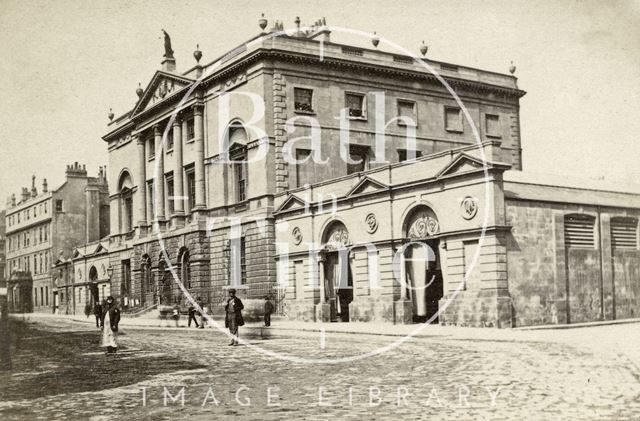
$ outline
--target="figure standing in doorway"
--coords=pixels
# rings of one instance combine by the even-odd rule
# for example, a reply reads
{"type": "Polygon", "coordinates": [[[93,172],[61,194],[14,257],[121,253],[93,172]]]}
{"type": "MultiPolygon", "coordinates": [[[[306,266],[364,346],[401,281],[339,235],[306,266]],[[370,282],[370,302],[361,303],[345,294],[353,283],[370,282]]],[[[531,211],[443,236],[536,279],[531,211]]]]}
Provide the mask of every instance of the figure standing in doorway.
{"type": "Polygon", "coordinates": [[[238,327],[244,325],[244,320],[241,312],[244,307],[241,300],[236,297],[236,290],[232,288],[229,291],[229,297],[225,309],[225,327],[229,328],[232,339],[229,346],[233,346],[238,345],[238,327]]]}

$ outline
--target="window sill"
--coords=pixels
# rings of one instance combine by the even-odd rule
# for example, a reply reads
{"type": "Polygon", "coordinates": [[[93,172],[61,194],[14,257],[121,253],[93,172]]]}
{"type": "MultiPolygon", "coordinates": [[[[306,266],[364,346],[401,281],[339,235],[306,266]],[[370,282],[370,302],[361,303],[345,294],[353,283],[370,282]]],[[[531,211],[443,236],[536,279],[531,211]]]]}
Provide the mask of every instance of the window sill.
{"type": "MultiPolygon", "coordinates": [[[[402,121],[398,120],[397,123],[397,125],[403,127],[407,127],[407,126],[416,128],[419,126],[416,124],[407,124],[402,121]]],[[[398,116],[396,117],[400,117],[402,116],[398,116]]]]}
{"type": "Polygon", "coordinates": [[[313,110],[300,110],[294,109],[294,113],[304,115],[316,115],[316,112],[313,110]]]}
{"type": "Polygon", "coordinates": [[[356,121],[367,121],[367,117],[365,116],[356,117],[354,116],[347,116],[348,121],[349,120],[356,121]]]}
{"type": "Polygon", "coordinates": [[[462,134],[463,132],[463,130],[459,129],[452,129],[446,128],[445,130],[450,133],[455,133],[462,134]]]}
{"type": "Polygon", "coordinates": [[[195,137],[193,138],[188,139],[184,142],[187,143],[193,143],[195,141],[195,137]]]}
{"type": "Polygon", "coordinates": [[[249,208],[249,204],[248,200],[244,200],[244,201],[239,202],[234,205],[234,210],[237,211],[243,211],[249,208]]]}
{"type": "Polygon", "coordinates": [[[502,138],[502,136],[498,134],[487,134],[489,133],[485,134],[485,135],[487,138],[500,139],[502,138]]]}
{"type": "Polygon", "coordinates": [[[147,160],[149,162],[153,161],[155,159],[155,155],[148,157],[147,160]]]}
{"type": "Polygon", "coordinates": [[[172,154],[174,149],[172,147],[171,149],[167,149],[165,152],[165,154],[172,154]]]}

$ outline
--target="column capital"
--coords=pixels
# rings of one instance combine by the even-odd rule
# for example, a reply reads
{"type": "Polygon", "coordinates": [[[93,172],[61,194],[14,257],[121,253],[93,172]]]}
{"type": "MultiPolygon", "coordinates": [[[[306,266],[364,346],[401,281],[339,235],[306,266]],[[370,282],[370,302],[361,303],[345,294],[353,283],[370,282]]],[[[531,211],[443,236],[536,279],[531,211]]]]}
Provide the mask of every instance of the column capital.
{"type": "Polygon", "coordinates": [[[197,103],[192,106],[192,111],[193,109],[194,116],[201,116],[203,115],[204,105],[203,103],[197,103]]]}
{"type": "Polygon", "coordinates": [[[182,114],[180,113],[178,113],[175,117],[172,123],[172,127],[176,127],[176,126],[180,127],[182,123],[182,114]]]}
{"type": "Polygon", "coordinates": [[[160,136],[162,135],[162,131],[161,124],[159,123],[155,124],[152,126],[153,130],[154,136],[160,136]]]}
{"type": "Polygon", "coordinates": [[[145,141],[144,137],[140,134],[136,134],[132,136],[135,140],[137,145],[143,146],[145,145],[145,141]]]}

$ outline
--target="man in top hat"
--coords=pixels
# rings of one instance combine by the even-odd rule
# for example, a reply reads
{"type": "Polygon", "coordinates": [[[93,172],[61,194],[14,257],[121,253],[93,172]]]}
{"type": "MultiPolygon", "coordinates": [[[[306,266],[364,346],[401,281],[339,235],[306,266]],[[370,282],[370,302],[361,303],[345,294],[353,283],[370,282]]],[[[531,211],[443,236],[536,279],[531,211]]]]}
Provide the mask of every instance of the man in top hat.
{"type": "Polygon", "coordinates": [[[225,327],[229,328],[232,339],[229,346],[233,346],[238,345],[238,327],[244,325],[244,320],[241,311],[244,308],[241,300],[236,297],[236,290],[232,288],[233,289],[229,289],[229,296],[225,308],[225,327]]]}

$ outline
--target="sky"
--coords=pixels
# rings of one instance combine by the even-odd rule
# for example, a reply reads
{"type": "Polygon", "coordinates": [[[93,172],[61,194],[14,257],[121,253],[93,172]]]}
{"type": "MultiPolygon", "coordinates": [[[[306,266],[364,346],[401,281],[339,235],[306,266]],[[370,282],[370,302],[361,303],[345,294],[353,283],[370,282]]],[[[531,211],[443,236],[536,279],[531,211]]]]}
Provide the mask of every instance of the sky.
{"type": "Polygon", "coordinates": [[[195,65],[192,54],[198,43],[205,63],[257,34],[259,14],[264,13],[270,27],[275,19],[283,21],[286,29],[294,26],[295,16],[300,16],[303,26],[325,16],[328,25],[373,32],[417,53],[423,39],[429,46],[428,58],[505,73],[513,60],[520,88],[528,92],[520,101],[524,171],[640,183],[640,1],[503,0],[463,1],[270,1],[192,1],[0,0],[0,78],[5,85],[0,98],[0,210],[4,207],[6,197],[31,184],[31,176],[35,173],[39,190],[44,176],[52,189],[63,182],[65,166],[76,161],[87,165],[90,174],[96,175],[100,165],[108,165],[107,146],[100,138],[106,133],[110,107],[117,117],[133,107],[139,82],[144,88],[160,65],[164,50],[161,28],[170,33],[179,71],[195,65]]]}

